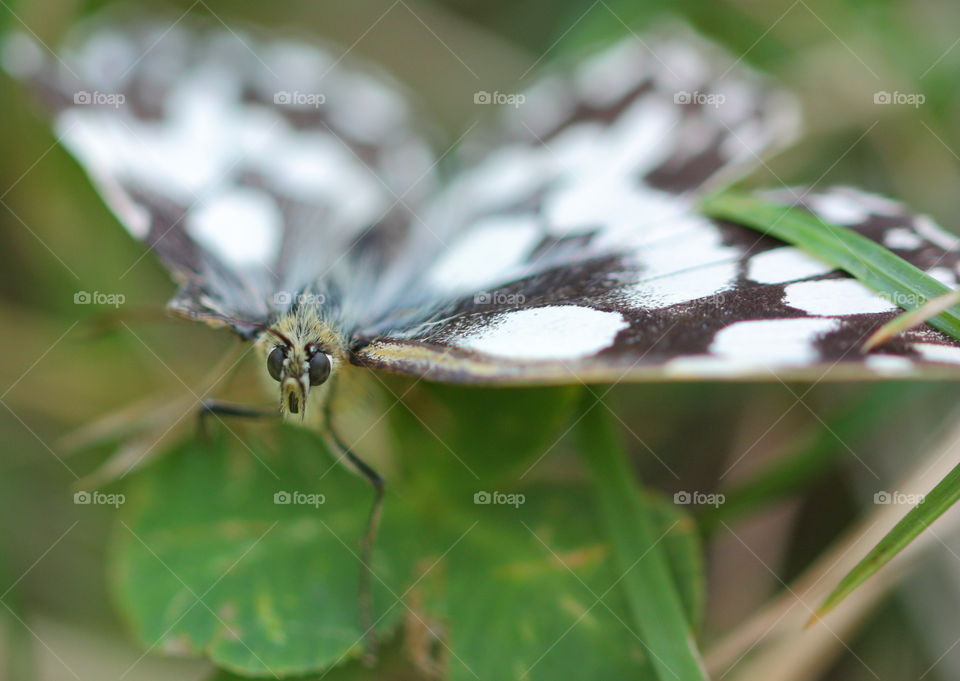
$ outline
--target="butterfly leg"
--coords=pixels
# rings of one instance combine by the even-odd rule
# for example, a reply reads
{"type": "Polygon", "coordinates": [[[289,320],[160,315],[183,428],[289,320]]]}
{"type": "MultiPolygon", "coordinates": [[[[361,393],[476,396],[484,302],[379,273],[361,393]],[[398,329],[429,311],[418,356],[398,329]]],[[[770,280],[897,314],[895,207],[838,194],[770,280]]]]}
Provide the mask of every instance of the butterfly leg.
{"type": "Polygon", "coordinates": [[[378,644],[373,612],[372,580],[374,576],[372,567],[373,551],[381,520],[385,486],[384,480],[378,472],[354,453],[338,435],[332,421],[328,401],[327,418],[327,442],[341,452],[342,456],[350,462],[372,487],[374,494],[374,499],[360,546],[360,557],[361,565],[359,589],[359,608],[365,646],[364,662],[371,666],[376,660],[378,644]]]}
{"type": "Polygon", "coordinates": [[[254,407],[211,399],[204,399],[200,404],[198,411],[198,426],[200,437],[207,439],[209,434],[208,423],[210,418],[223,416],[254,419],[280,418],[279,410],[254,407]]]}

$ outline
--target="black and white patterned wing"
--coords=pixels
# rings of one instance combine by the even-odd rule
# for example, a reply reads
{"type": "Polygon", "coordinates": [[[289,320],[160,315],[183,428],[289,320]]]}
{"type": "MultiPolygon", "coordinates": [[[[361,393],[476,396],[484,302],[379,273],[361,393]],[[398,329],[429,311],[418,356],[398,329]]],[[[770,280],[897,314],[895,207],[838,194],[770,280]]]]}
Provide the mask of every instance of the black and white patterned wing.
{"type": "MultiPolygon", "coordinates": [[[[398,306],[410,307],[473,292],[557,266],[629,248],[638,249],[697,226],[688,217],[698,192],[758,166],[762,155],[791,142],[800,122],[795,101],[759,74],[735,64],[723,51],[678,27],[643,40],[628,39],[575,64],[573,69],[555,68],[526,92],[511,98],[515,105],[501,107],[501,118],[484,133],[469,135],[459,161],[463,170],[422,213],[425,227],[413,233],[420,238],[404,257],[422,263],[414,271],[428,274],[400,288],[407,297],[398,306]]],[[[481,92],[477,97],[490,100],[494,94],[481,92]]]]}
{"type": "Polygon", "coordinates": [[[343,57],[342,49],[290,40],[265,41],[222,27],[187,26],[187,21],[143,23],[99,21],[69,40],[57,60],[21,35],[8,41],[5,65],[32,85],[55,115],[57,134],[83,165],[124,226],[157,253],[182,285],[170,306],[175,313],[217,325],[227,324],[246,337],[303,293],[322,282],[320,294],[336,299],[336,290],[346,277],[362,286],[362,272],[374,273],[395,243],[403,240],[410,222],[406,203],[415,203],[431,190],[433,157],[424,137],[414,134],[413,111],[396,82],[370,66],[343,57]]]}
{"type": "MultiPolygon", "coordinates": [[[[751,229],[702,217],[695,210],[696,193],[715,178],[742,170],[795,128],[789,101],[763,80],[693,39],[621,44],[587,62],[571,75],[541,82],[510,117],[511,140],[453,184],[433,207],[428,223],[448,226],[447,243],[432,253],[407,305],[360,336],[356,358],[363,365],[445,381],[505,383],[727,379],[805,379],[940,375],[960,364],[960,345],[928,327],[908,333],[865,357],[859,347],[870,333],[898,313],[898,308],[822,262],[751,229]]],[[[894,202],[840,187],[804,196],[803,190],[774,197],[791,204],[798,201],[827,220],[847,225],[881,242],[950,285],[956,285],[957,261],[953,237],[894,202]]]]}
{"type": "MultiPolygon", "coordinates": [[[[445,381],[532,384],[537,383],[690,380],[850,380],[897,377],[955,377],[960,375],[960,343],[927,325],[902,334],[866,355],[860,350],[871,333],[902,312],[893,302],[800,250],[739,225],[691,216],[698,228],[642,248],[642,254],[605,255],[569,266],[561,265],[452,302],[421,321],[370,337],[357,357],[363,365],[445,381]]],[[[808,194],[774,193],[774,198],[800,205],[826,220],[845,225],[881,243],[950,287],[958,287],[958,241],[924,216],[915,215],[898,203],[844,187],[808,194]]]]}

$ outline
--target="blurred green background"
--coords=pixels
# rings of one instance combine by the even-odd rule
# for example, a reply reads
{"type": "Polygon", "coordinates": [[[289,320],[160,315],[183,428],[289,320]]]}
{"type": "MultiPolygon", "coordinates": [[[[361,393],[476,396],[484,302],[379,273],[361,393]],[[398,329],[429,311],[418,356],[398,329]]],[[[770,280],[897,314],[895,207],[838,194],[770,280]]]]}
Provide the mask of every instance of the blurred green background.
{"type": "MultiPolygon", "coordinates": [[[[195,386],[235,342],[227,335],[180,322],[130,322],[136,333],[97,334],[94,320],[110,310],[73,303],[78,290],[124,294],[127,314],[161,309],[174,290],[165,271],[115,222],[20,87],[3,74],[0,78],[0,245],[4,266],[0,272],[0,523],[0,629],[0,677],[66,679],[64,661],[84,679],[201,679],[210,673],[207,663],[148,656],[130,640],[109,601],[104,564],[112,509],[74,505],[72,487],[106,452],[70,456],[59,439],[84,423],[146,397],[195,386]]],[[[724,531],[710,534],[707,642],[741,621],[797,574],[884,490],[921,461],[952,417],[957,390],[949,385],[850,386],[706,385],[617,387],[613,395],[639,469],[647,481],[671,495],[677,489],[722,489],[732,481],[720,478],[733,462],[742,462],[743,475],[828,429],[834,414],[871,399],[877,415],[852,438],[828,438],[823,459],[757,513],[730,523],[751,543],[752,556],[724,531]],[[669,462],[673,475],[650,452],[669,462]]],[[[746,181],[755,186],[850,183],[903,200],[957,233],[960,229],[956,211],[960,171],[960,5],[948,0],[910,1],[826,0],[682,0],[669,8],[748,63],[769,71],[799,96],[806,116],[801,143],[767,163],[746,181]],[[924,95],[919,107],[874,103],[879,91],[924,95]]],[[[515,92],[528,84],[527,69],[580,46],[645,28],[664,11],[664,3],[617,0],[499,0],[300,2],[188,1],[175,3],[139,2],[137,10],[213,15],[228,23],[283,27],[333,40],[383,64],[418,93],[453,140],[485,113],[472,103],[476,90],[515,92]]],[[[879,677],[887,681],[959,678],[958,563],[955,555],[942,563],[932,559],[839,648],[821,678],[855,680],[879,677]]],[[[107,2],[0,2],[0,26],[30,31],[52,46],[71,24],[107,2]]],[[[248,364],[232,388],[242,394],[257,366],[248,364]]]]}

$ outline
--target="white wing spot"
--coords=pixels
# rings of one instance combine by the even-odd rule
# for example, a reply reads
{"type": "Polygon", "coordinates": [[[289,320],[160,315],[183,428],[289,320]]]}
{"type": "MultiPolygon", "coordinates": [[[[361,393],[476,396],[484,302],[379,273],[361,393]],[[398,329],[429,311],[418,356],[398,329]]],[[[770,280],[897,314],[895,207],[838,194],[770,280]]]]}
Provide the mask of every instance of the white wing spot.
{"type": "Polygon", "coordinates": [[[851,225],[865,222],[870,216],[870,209],[855,197],[837,193],[830,193],[821,195],[811,196],[808,200],[815,213],[825,221],[839,225],[851,225]]]}
{"type": "Polygon", "coordinates": [[[504,313],[481,328],[453,341],[455,345],[489,355],[517,360],[574,360],[592,355],[612,345],[618,333],[629,325],[620,313],[601,311],[581,306],[547,306],[520,310],[504,313]]]}
{"type": "Polygon", "coordinates": [[[567,81],[556,76],[547,76],[536,82],[524,93],[526,98],[523,105],[517,112],[518,121],[511,121],[514,129],[518,134],[541,136],[563,123],[572,113],[576,104],[574,90],[567,81]]]}
{"type": "Polygon", "coordinates": [[[723,305],[722,292],[731,289],[737,280],[737,262],[726,262],[703,267],[642,282],[626,288],[628,305],[645,309],[658,309],[677,304],[684,303],[717,295],[716,302],[717,306],[723,305]]]}
{"type": "Polygon", "coordinates": [[[950,268],[942,266],[936,266],[926,270],[926,274],[949,287],[954,288],[957,286],[957,278],[954,272],[950,268]]]}
{"type": "Polygon", "coordinates": [[[914,368],[914,362],[905,357],[890,355],[871,355],[865,358],[865,363],[868,368],[879,374],[895,376],[910,373],[914,368]]]}
{"type": "Polygon", "coordinates": [[[948,250],[954,250],[960,247],[960,239],[946,231],[937,224],[929,216],[921,215],[915,218],[913,224],[916,231],[922,236],[941,248],[948,250]]]}
{"type": "Polygon", "coordinates": [[[739,247],[724,245],[721,233],[714,224],[705,221],[702,217],[693,215],[686,217],[681,216],[668,222],[675,228],[677,238],[664,239],[645,245],[641,242],[626,242],[625,245],[637,245],[634,258],[643,268],[642,274],[648,279],[674,274],[721,263],[738,261],[743,253],[739,247]]]}
{"type": "Polygon", "coordinates": [[[815,363],[820,358],[814,344],[817,338],[838,328],[841,320],[821,318],[797,318],[791,319],[747,321],[734,324],[719,331],[710,346],[709,352],[717,356],[736,361],[745,369],[767,366],[791,366],[815,363]]]}
{"type": "Polygon", "coordinates": [[[943,345],[930,343],[916,343],[911,346],[920,353],[923,359],[931,362],[960,364],[960,347],[943,345]]]}
{"type": "Polygon", "coordinates": [[[235,266],[268,265],[273,261],[280,247],[281,233],[281,215],[275,203],[267,194],[255,189],[241,188],[228,191],[214,197],[189,213],[186,223],[187,230],[198,243],[220,258],[224,263],[235,266]]]}
{"type": "Polygon", "coordinates": [[[835,279],[829,280],[802,282],[788,285],[785,289],[784,304],[812,315],[821,315],[825,316],[879,313],[898,309],[895,304],[874,292],[856,280],[850,279],[835,279]]]}
{"type": "Polygon", "coordinates": [[[907,228],[901,227],[889,230],[885,235],[883,241],[884,245],[890,248],[909,250],[913,250],[919,248],[924,245],[924,240],[915,232],[907,228]]]}
{"type": "Polygon", "coordinates": [[[748,263],[748,278],[760,284],[776,284],[785,283],[828,273],[834,270],[832,266],[794,247],[782,247],[766,251],[752,257],[748,263]]]}
{"type": "Polygon", "coordinates": [[[329,99],[331,120],[337,128],[341,129],[356,139],[372,143],[382,140],[405,124],[407,113],[403,100],[392,90],[374,79],[357,72],[352,78],[349,88],[344,88],[329,99]]]}
{"type": "Polygon", "coordinates": [[[502,281],[512,270],[520,265],[541,238],[538,217],[531,215],[495,216],[484,219],[454,242],[429,271],[428,278],[433,285],[444,290],[476,289],[502,281]]]}
{"type": "Polygon", "coordinates": [[[664,375],[677,378],[702,380],[712,378],[719,378],[748,375],[753,371],[758,370],[756,366],[744,365],[735,361],[708,355],[690,355],[677,357],[666,362],[663,366],[664,375]]]}
{"type": "Polygon", "coordinates": [[[643,48],[636,41],[622,41],[588,59],[578,70],[576,75],[577,87],[580,91],[584,100],[599,106],[611,106],[639,85],[647,75],[642,67],[646,60],[643,48]]]}
{"type": "Polygon", "coordinates": [[[873,214],[892,216],[902,215],[904,212],[904,206],[900,203],[891,199],[872,193],[849,187],[838,187],[833,191],[846,193],[847,195],[860,202],[873,214]]]}

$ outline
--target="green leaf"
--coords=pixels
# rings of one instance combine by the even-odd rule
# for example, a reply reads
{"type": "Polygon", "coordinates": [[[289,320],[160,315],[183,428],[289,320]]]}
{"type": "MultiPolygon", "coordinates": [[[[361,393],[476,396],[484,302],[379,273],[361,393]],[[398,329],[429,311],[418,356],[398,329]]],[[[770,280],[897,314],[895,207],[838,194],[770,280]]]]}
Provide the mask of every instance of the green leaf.
{"type": "MultiPolygon", "coordinates": [[[[422,385],[407,398],[419,418],[403,419],[396,427],[404,429],[408,450],[419,454],[403,458],[403,463],[422,469],[425,464],[432,469],[446,469],[443,474],[445,485],[464,484],[475,487],[479,481],[487,485],[521,476],[534,461],[550,450],[568,424],[579,394],[575,387],[525,388],[502,388],[450,386],[438,383],[422,385]]],[[[409,416],[408,408],[398,406],[404,415],[409,416]]]]}
{"type": "MultiPolygon", "coordinates": [[[[286,678],[298,681],[355,681],[381,681],[399,679],[420,678],[422,675],[406,658],[401,641],[396,638],[380,645],[377,665],[371,667],[358,660],[352,660],[328,671],[301,676],[286,678]]],[[[249,678],[220,668],[204,681],[240,681],[249,678]]],[[[263,678],[274,679],[273,675],[263,678]]]]}
{"type": "MultiPolygon", "coordinates": [[[[442,555],[442,559],[413,590],[414,601],[422,600],[431,624],[446,634],[438,653],[446,658],[447,678],[458,680],[517,678],[533,681],[563,678],[574,667],[580,679],[629,678],[654,681],[649,656],[631,622],[623,597],[616,585],[619,574],[587,488],[581,483],[534,482],[528,472],[537,460],[536,474],[549,475],[556,467],[556,458],[547,458],[568,426],[579,391],[567,389],[470,389],[429,386],[429,400],[413,399],[417,417],[400,411],[394,425],[400,448],[418,468],[411,468],[407,488],[418,490],[421,522],[419,535],[439,538],[424,563],[428,569],[442,555]],[[477,494],[523,495],[523,503],[475,503],[477,494]],[[476,478],[457,462],[468,464],[476,478]],[[451,411],[444,417],[437,404],[451,411]]],[[[682,522],[676,509],[660,502],[649,501],[659,534],[672,527],[663,540],[691,622],[702,615],[703,571],[698,540],[691,522],[682,522]]]]}
{"type": "MultiPolygon", "coordinates": [[[[903,308],[909,310],[916,309],[928,301],[951,291],[946,285],[936,280],[873,240],[847,228],[827,223],[805,210],[773,203],[751,196],[735,193],[722,193],[706,198],[701,206],[706,215],[731,221],[773,236],[802,249],[849,274],[903,308]]],[[[928,320],[931,325],[954,338],[960,339],[960,306],[955,306],[928,320]]]]}
{"type": "Polygon", "coordinates": [[[652,664],[660,681],[680,679],[687,681],[705,680],[707,676],[695,640],[691,619],[684,610],[677,583],[677,576],[671,574],[665,549],[661,543],[672,528],[658,527],[636,486],[632,469],[628,464],[615,427],[604,406],[591,400],[585,407],[581,424],[581,453],[591,472],[596,502],[605,528],[613,547],[614,563],[621,577],[620,584],[629,605],[629,611],[649,651],[652,664]]]}
{"type": "MultiPolygon", "coordinates": [[[[548,453],[569,422],[568,391],[481,391],[469,397],[431,389],[427,394],[411,393],[408,400],[417,413],[398,408],[390,413],[401,464],[388,479],[388,494],[373,566],[379,579],[374,599],[381,637],[398,647],[423,677],[426,662],[442,670],[446,679],[513,678],[524,673],[529,681],[552,680],[577,667],[579,679],[603,681],[616,677],[655,681],[647,651],[638,639],[617,581],[619,574],[586,486],[568,475],[563,483],[520,477],[534,458],[548,453]],[[512,416],[494,415],[498,404],[517,408],[512,416]],[[547,420],[537,424],[524,417],[524,408],[547,420]],[[497,427],[484,438],[484,425],[497,427]]],[[[356,547],[370,506],[370,491],[362,480],[336,466],[311,433],[280,427],[276,444],[248,438],[245,447],[232,438],[206,446],[192,440],[134,477],[114,544],[113,583],[122,612],[144,644],[160,651],[205,655],[234,674],[272,677],[326,672],[335,663],[344,678],[368,678],[354,659],[360,652],[356,547]],[[326,495],[322,505],[273,504],[277,491],[326,495]]],[[[663,545],[690,622],[701,617],[704,581],[695,528],[673,508],[652,499],[644,504],[663,545]]],[[[384,675],[398,663],[385,652],[380,670],[384,675]]]]}
{"type": "MultiPolygon", "coordinates": [[[[577,678],[604,680],[615,678],[655,679],[649,655],[631,618],[618,581],[621,572],[594,514],[581,512],[593,505],[589,491],[578,485],[538,485],[522,487],[523,502],[515,507],[508,504],[448,508],[445,516],[451,549],[445,557],[442,568],[421,584],[429,612],[445,624],[440,628],[448,631],[449,679],[457,680],[515,678],[549,681],[569,675],[570,668],[578,668],[577,678]]],[[[671,566],[689,604],[701,604],[699,549],[691,524],[682,525],[677,512],[660,504],[656,513],[645,506],[674,561],[671,566]]],[[[700,616],[688,611],[683,614],[688,621],[700,616]]]]}
{"type": "MultiPolygon", "coordinates": [[[[149,647],[178,654],[207,654],[217,665],[250,674],[286,675],[313,671],[362,652],[357,598],[359,565],[355,552],[371,502],[371,489],[360,479],[334,464],[314,436],[294,428],[282,429],[280,452],[250,441],[251,450],[221,441],[208,448],[195,441],[187,442],[143,474],[130,486],[114,548],[113,583],[120,606],[140,640],[149,647]],[[275,494],[323,494],[323,504],[275,503],[275,494]]],[[[373,563],[380,580],[375,580],[374,602],[385,607],[411,570],[408,561],[414,557],[402,540],[409,539],[391,497],[387,499],[383,534],[373,563]]],[[[380,622],[381,633],[387,634],[403,613],[393,608],[380,622]]]]}
{"type": "Polygon", "coordinates": [[[926,529],[947,510],[960,499],[960,465],[958,465],[926,495],[922,502],[915,507],[846,575],[818,609],[814,617],[823,616],[834,608],[855,589],[880,569],[926,529]]]}

